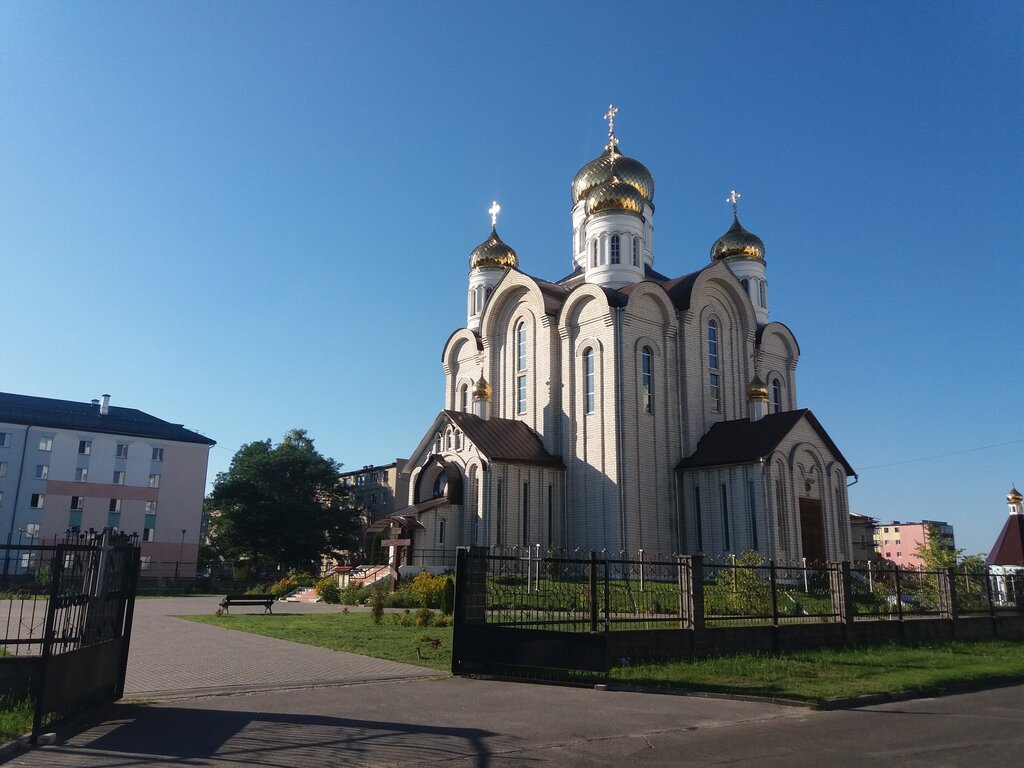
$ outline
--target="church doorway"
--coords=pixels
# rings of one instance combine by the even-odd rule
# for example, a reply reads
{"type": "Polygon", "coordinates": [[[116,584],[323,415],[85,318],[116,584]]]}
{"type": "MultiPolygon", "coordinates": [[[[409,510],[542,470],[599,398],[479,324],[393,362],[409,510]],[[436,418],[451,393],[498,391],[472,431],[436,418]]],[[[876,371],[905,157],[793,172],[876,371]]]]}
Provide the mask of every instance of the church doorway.
{"type": "Polygon", "coordinates": [[[826,562],[826,557],[824,526],[821,502],[815,499],[799,498],[799,504],[801,535],[804,559],[810,562],[826,562]]]}

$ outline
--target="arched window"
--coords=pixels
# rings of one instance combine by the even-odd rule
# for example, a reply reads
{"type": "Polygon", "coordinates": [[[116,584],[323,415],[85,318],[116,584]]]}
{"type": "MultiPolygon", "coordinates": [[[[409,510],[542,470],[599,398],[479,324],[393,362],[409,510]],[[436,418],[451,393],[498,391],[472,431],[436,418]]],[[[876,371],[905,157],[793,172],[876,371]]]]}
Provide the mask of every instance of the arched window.
{"type": "Polygon", "coordinates": [[[782,406],[781,385],[778,378],[773,378],[771,386],[771,392],[773,408],[775,413],[778,413],[782,411],[782,406]]]}
{"type": "Polygon", "coordinates": [[[527,366],[527,330],[525,322],[520,322],[516,329],[516,379],[515,383],[516,399],[516,414],[526,414],[527,394],[526,372],[527,366]]]}
{"type": "Polygon", "coordinates": [[[750,282],[748,278],[741,279],[741,284],[746,294],[750,297],[750,282]]]}
{"type": "Polygon", "coordinates": [[[522,542],[523,546],[529,546],[530,543],[529,538],[530,527],[529,512],[529,483],[523,483],[522,492],[522,542]]]}
{"type": "Polygon", "coordinates": [[[595,268],[598,264],[598,243],[595,238],[591,243],[591,266],[595,268]]]}
{"type": "Polygon", "coordinates": [[[585,413],[593,413],[596,407],[595,386],[595,373],[594,348],[587,348],[583,354],[583,365],[585,400],[585,413]]]}
{"type": "Polygon", "coordinates": [[[463,384],[460,389],[460,396],[459,400],[460,404],[460,410],[463,412],[468,412],[469,408],[468,392],[469,392],[468,384],[463,384]]]}
{"type": "Polygon", "coordinates": [[[712,410],[716,412],[720,411],[721,405],[721,392],[719,370],[718,327],[716,320],[709,320],[707,327],[707,346],[709,377],[709,394],[712,410]]]}
{"type": "Polygon", "coordinates": [[[759,283],[759,303],[761,307],[767,307],[766,296],[766,283],[762,279],[759,283]]]}
{"type": "Polygon", "coordinates": [[[442,471],[435,480],[433,492],[433,498],[438,498],[445,495],[447,488],[447,477],[444,471],[442,471]]]}
{"type": "Polygon", "coordinates": [[[641,387],[644,409],[646,413],[652,413],[653,409],[653,396],[652,351],[650,347],[644,346],[642,350],[642,366],[641,387]]]}
{"type": "Polygon", "coordinates": [[[620,236],[616,234],[611,237],[611,253],[610,264],[620,264],[620,236]]]}
{"type": "Polygon", "coordinates": [[[504,541],[504,525],[503,494],[503,482],[499,480],[496,487],[495,510],[495,518],[496,534],[495,543],[499,546],[503,545],[504,541]]]}
{"type": "Polygon", "coordinates": [[[632,266],[639,266],[639,237],[632,237],[632,266]]]}

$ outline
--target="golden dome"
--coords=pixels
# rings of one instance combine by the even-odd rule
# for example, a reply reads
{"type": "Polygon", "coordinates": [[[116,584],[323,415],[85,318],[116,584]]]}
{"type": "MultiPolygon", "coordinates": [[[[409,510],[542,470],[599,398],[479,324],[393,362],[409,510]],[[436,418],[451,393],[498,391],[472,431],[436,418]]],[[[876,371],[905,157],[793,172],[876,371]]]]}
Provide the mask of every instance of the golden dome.
{"type": "Polygon", "coordinates": [[[576,175],[572,183],[572,199],[574,205],[584,199],[591,190],[616,178],[635,188],[647,202],[653,203],[654,187],[653,177],[648,169],[640,162],[622,155],[614,145],[597,158],[584,165],[576,175]]]}
{"type": "Polygon", "coordinates": [[[493,227],[490,236],[472,251],[469,258],[470,269],[481,267],[491,267],[514,268],[518,266],[518,257],[515,251],[501,240],[493,227]]]}
{"type": "Polygon", "coordinates": [[[766,384],[759,376],[755,375],[748,385],[746,392],[748,400],[758,399],[768,401],[768,389],[766,384]]]}
{"type": "Polygon", "coordinates": [[[474,385],[472,395],[473,400],[478,400],[482,399],[489,402],[491,399],[491,388],[484,378],[482,374],[478,381],[474,385]]]}
{"type": "Polygon", "coordinates": [[[764,260],[765,248],[760,238],[743,228],[739,222],[738,217],[734,216],[734,223],[726,233],[716,240],[711,249],[711,257],[712,261],[735,258],[753,259],[764,260]]]}
{"type": "Polygon", "coordinates": [[[622,210],[642,214],[644,210],[645,200],[642,194],[631,184],[613,176],[610,180],[590,190],[586,197],[586,214],[590,215],[605,210],[622,210]]]}
{"type": "Polygon", "coordinates": [[[1011,489],[1007,496],[1007,501],[1011,504],[1020,503],[1024,500],[1024,496],[1018,491],[1014,485],[1011,489]]]}

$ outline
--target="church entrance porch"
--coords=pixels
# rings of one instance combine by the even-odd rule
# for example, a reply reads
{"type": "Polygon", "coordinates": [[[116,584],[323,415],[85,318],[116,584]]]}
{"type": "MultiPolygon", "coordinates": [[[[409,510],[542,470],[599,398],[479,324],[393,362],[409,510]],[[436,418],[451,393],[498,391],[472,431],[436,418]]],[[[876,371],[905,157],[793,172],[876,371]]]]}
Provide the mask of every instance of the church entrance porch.
{"type": "Polygon", "coordinates": [[[809,562],[826,562],[825,534],[821,502],[817,500],[808,498],[799,498],[800,523],[803,557],[809,562]]]}

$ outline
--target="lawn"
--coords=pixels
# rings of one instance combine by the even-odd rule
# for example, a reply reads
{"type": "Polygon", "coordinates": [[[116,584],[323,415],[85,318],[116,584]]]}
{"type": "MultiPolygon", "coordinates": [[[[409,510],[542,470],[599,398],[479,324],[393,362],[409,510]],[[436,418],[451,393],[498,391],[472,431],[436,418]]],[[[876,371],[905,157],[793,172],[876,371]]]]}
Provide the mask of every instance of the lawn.
{"type": "Polygon", "coordinates": [[[33,701],[28,698],[15,698],[8,696],[0,696],[0,743],[10,741],[30,731],[32,727],[34,712],[33,701]]]}
{"type": "Polygon", "coordinates": [[[632,686],[779,697],[817,703],[866,695],[915,691],[938,693],[951,686],[1000,679],[1024,679],[1024,642],[1007,640],[933,642],[909,645],[899,644],[810,650],[768,655],[749,654],[696,661],[615,667],[611,674],[611,682],[632,686]]]}
{"type": "Polygon", "coordinates": [[[386,613],[380,625],[374,625],[370,614],[362,612],[294,615],[262,615],[256,614],[229,616],[199,615],[178,617],[193,621],[327,648],[428,667],[449,672],[451,667],[452,627],[438,627],[399,626],[393,619],[403,614],[386,613]]]}

